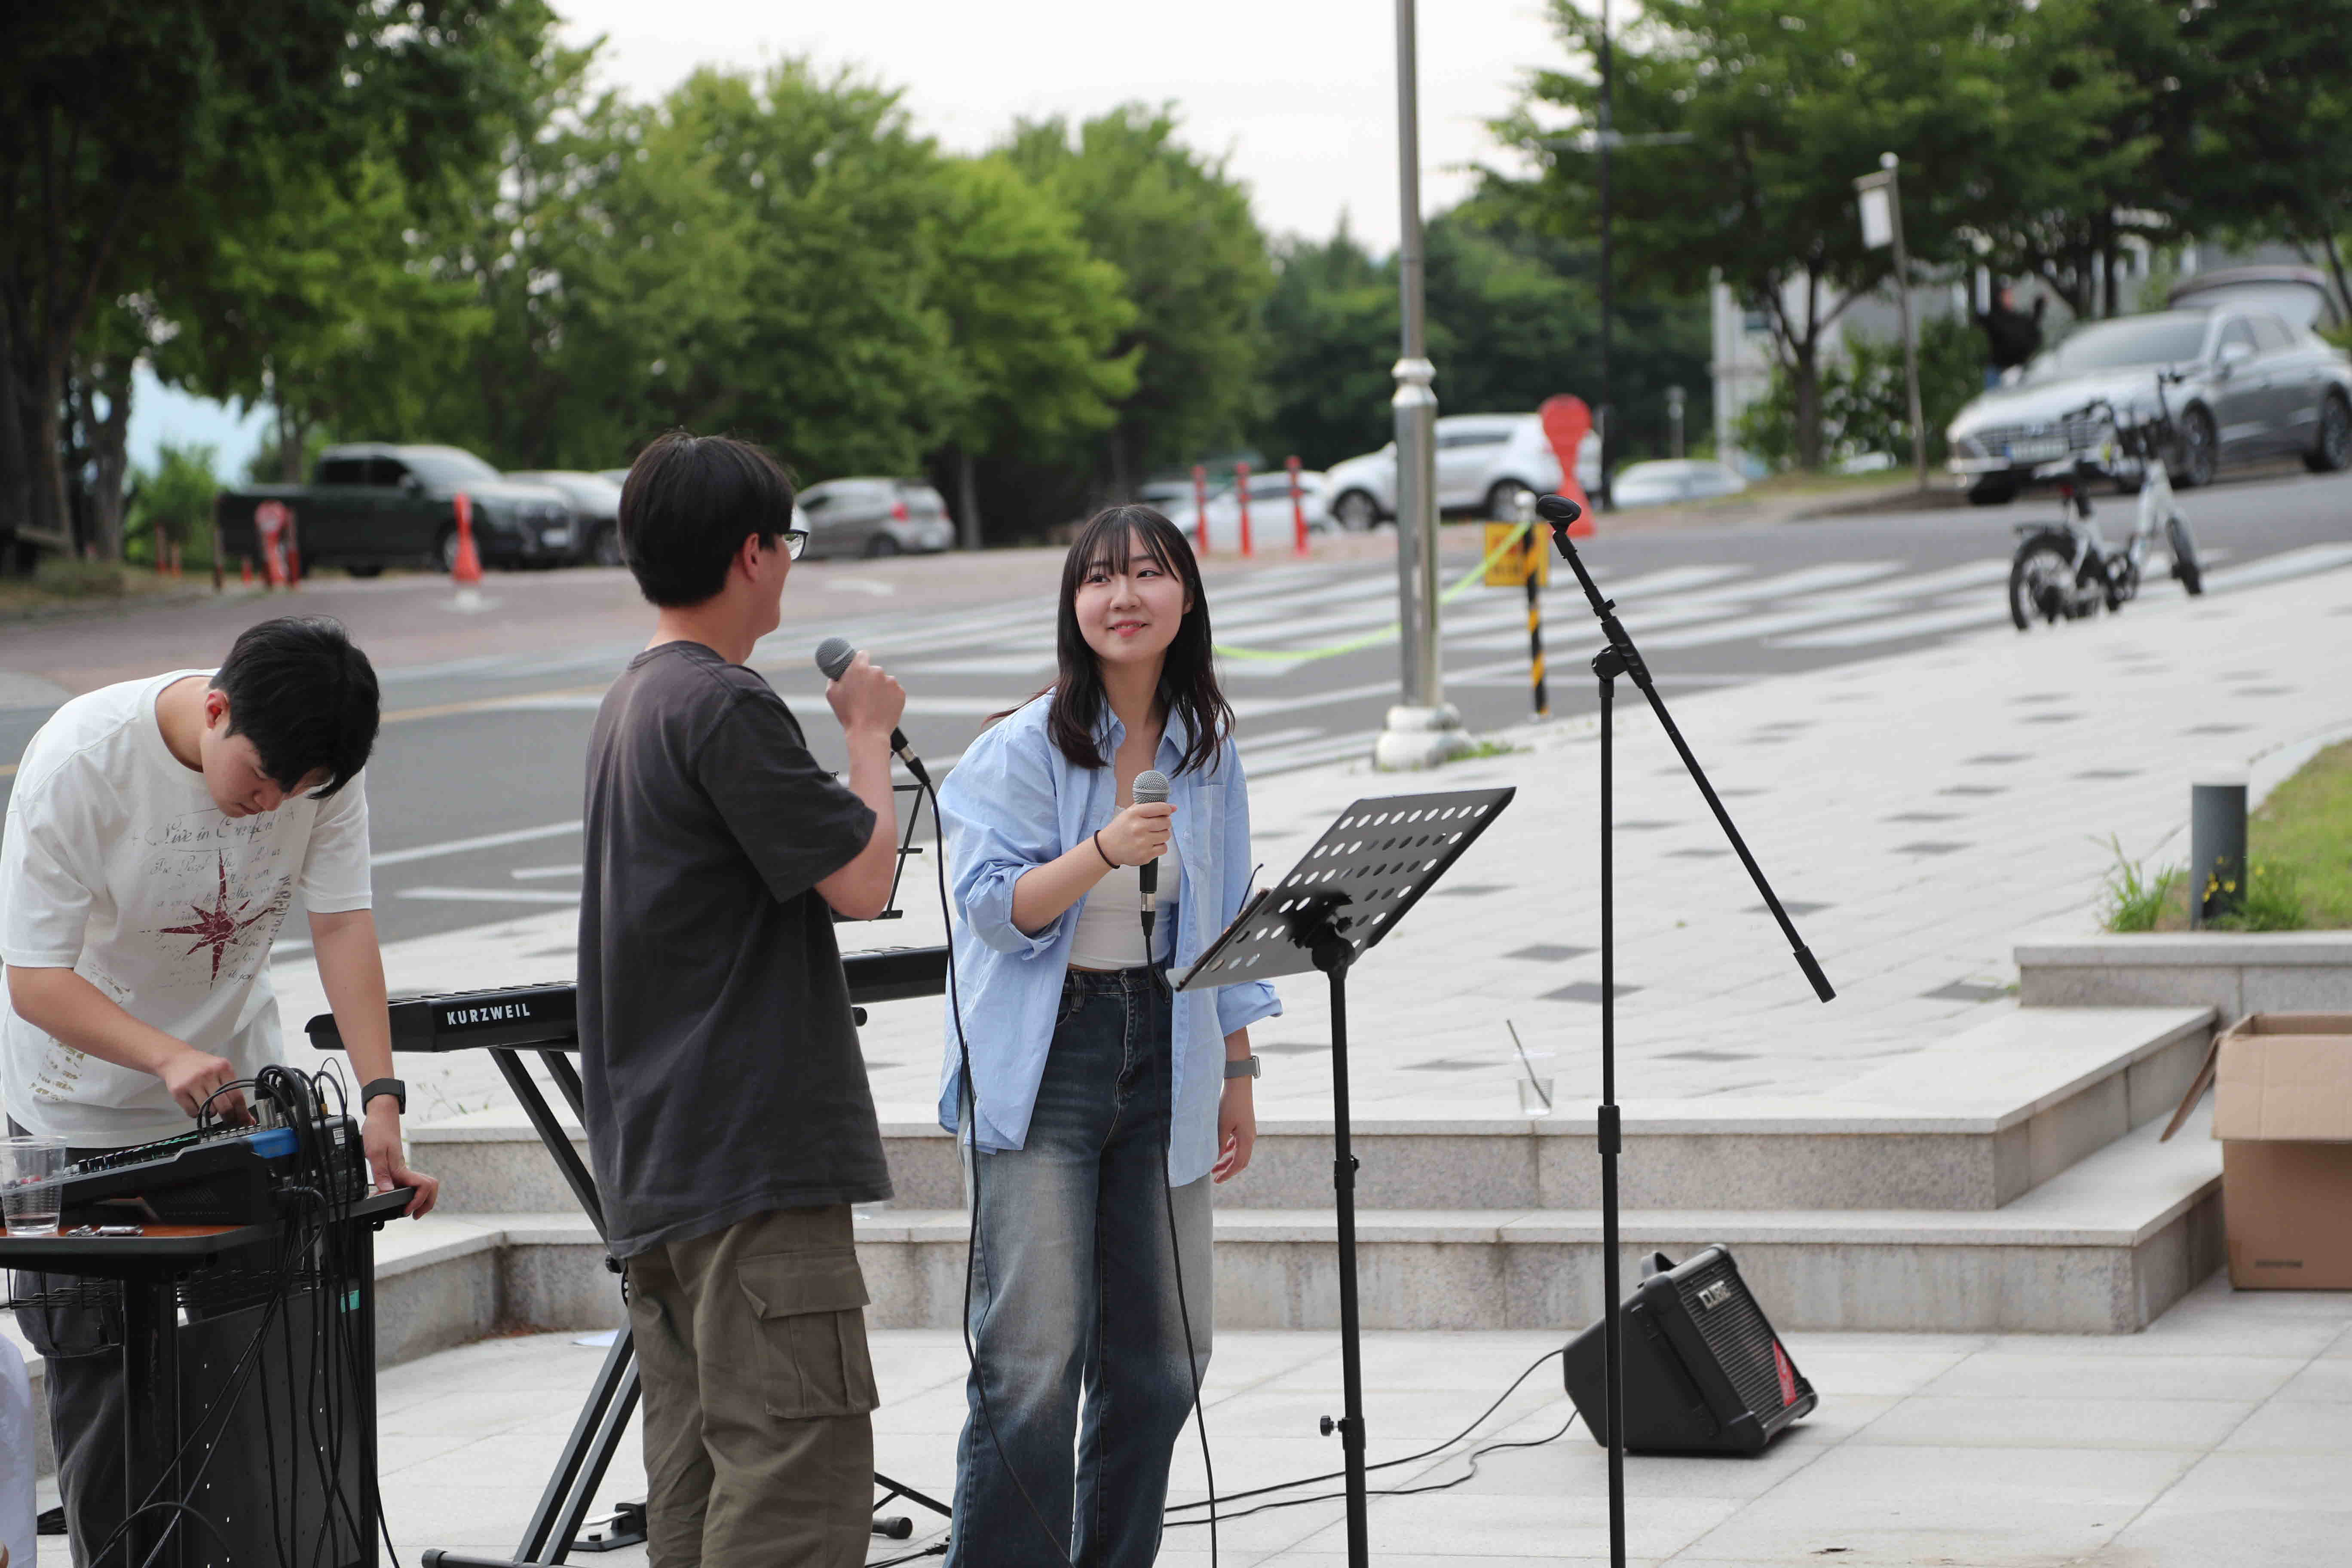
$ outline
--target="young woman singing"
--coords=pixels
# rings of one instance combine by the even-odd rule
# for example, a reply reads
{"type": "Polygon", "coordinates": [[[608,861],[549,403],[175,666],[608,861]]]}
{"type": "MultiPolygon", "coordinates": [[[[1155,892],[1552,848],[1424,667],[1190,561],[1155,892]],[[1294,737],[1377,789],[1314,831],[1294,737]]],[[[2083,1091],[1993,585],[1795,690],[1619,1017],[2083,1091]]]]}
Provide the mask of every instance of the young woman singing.
{"type": "Polygon", "coordinates": [[[1250,878],[1248,806],[1229,706],[1215,681],[1206,595],[1188,542],[1156,510],[1124,505],[1093,517],[1067,553],[1058,603],[1056,684],[981,735],[940,793],[959,919],[953,936],[961,1017],[949,1016],[940,1119],[962,1136],[975,1216],[968,1321],[975,1349],[959,1466],[951,1568],[1070,1562],[1096,1568],[1144,1568],[1157,1554],[1171,1454],[1208,1360],[1213,1298],[1211,1188],[1247,1167],[1255,1131],[1247,1025],[1281,1010],[1265,982],[1171,994],[1162,970],[1194,960],[1237,912],[1250,878]],[[1138,867],[1158,860],[1158,920],[1146,951],[1138,867]],[[1166,804],[1129,805],[1136,775],[1156,768],[1172,784],[1166,804]]]}

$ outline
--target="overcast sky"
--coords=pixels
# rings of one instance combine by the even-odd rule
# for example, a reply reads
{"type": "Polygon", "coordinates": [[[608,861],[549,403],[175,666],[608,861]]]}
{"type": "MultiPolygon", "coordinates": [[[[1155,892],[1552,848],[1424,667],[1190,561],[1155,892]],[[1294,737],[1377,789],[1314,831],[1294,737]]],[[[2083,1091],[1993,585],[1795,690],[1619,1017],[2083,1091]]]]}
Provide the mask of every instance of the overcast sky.
{"type": "MultiPolygon", "coordinates": [[[[604,80],[640,99],[654,99],[702,63],[749,65],[801,54],[826,66],[850,65],[898,89],[916,125],[953,151],[983,150],[1021,117],[1091,117],[1127,100],[1175,103],[1191,145],[1230,159],[1230,170],[1251,187],[1259,221],[1271,232],[1328,237],[1344,209],[1355,232],[1378,250],[1392,247],[1398,231],[1393,0],[553,0],[575,45],[603,34],[604,80]]],[[[1420,107],[1425,212],[1450,205],[1469,189],[1463,164],[1503,160],[1483,124],[1512,108],[1529,68],[1560,61],[1545,0],[1423,0],[1419,7],[1420,107]]]]}

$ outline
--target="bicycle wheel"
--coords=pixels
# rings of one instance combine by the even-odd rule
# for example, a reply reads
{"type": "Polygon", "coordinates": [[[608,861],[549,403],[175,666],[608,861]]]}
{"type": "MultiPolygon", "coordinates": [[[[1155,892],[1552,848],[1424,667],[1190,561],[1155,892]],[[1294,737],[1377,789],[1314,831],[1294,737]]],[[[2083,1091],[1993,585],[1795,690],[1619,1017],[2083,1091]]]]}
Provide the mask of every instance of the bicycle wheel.
{"type": "Polygon", "coordinates": [[[2190,596],[2200,595],[2203,590],[2201,569],[2197,558],[2194,544],[2184,520],[2176,515],[2168,519],[2166,526],[2168,542],[2173,556],[2172,573],[2190,596]]]}
{"type": "Polygon", "coordinates": [[[2027,540],[2014,557],[2009,583],[2008,600],[2012,622],[2020,631],[2028,630],[2036,617],[2053,623],[2067,617],[2074,586],[2075,572],[2067,543],[2050,534],[2027,540]]]}

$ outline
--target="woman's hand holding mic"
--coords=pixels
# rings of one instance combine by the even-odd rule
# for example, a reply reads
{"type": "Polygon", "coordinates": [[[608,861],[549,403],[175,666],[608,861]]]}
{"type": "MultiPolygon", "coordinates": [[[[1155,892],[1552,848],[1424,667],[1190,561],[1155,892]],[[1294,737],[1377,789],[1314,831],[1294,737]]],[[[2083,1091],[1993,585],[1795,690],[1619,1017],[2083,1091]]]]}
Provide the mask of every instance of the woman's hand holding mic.
{"type": "Polygon", "coordinates": [[[1119,866],[1136,866],[1159,858],[1167,850],[1174,808],[1173,804],[1160,802],[1132,805],[1122,809],[1096,835],[1097,842],[1109,860],[1119,866]]]}

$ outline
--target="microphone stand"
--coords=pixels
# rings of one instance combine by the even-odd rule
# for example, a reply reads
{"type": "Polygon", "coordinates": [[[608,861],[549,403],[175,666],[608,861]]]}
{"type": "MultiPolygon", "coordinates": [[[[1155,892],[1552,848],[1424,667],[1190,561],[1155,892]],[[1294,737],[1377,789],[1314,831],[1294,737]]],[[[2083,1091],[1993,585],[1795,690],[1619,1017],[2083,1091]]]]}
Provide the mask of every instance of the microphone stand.
{"type": "Polygon", "coordinates": [[[1601,1161],[1604,1394],[1612,1568],[1625,1564],[1623,1401],[1618,1165],[1622,1142],[1615,1087],[1615,1012],[1612,821],[1614,681],[1622,675],[1640,689],[1790,944],[1799,968],[1824,1004],[1836,993],[1799,934],[1665,706],[1633,639],[1597,585],[1569,538],[1568,528],[1582,512],[1577,503],[1556,495],[1541,498],[1537,508],[1551,529],[1554,545],[1580,584],[1607,643],[1591,663],[1598,680],[1601,755],[1600,920],[1601,975],[1601,1102],[1597,1112],[1596,1140],[1601,1161]]]}

